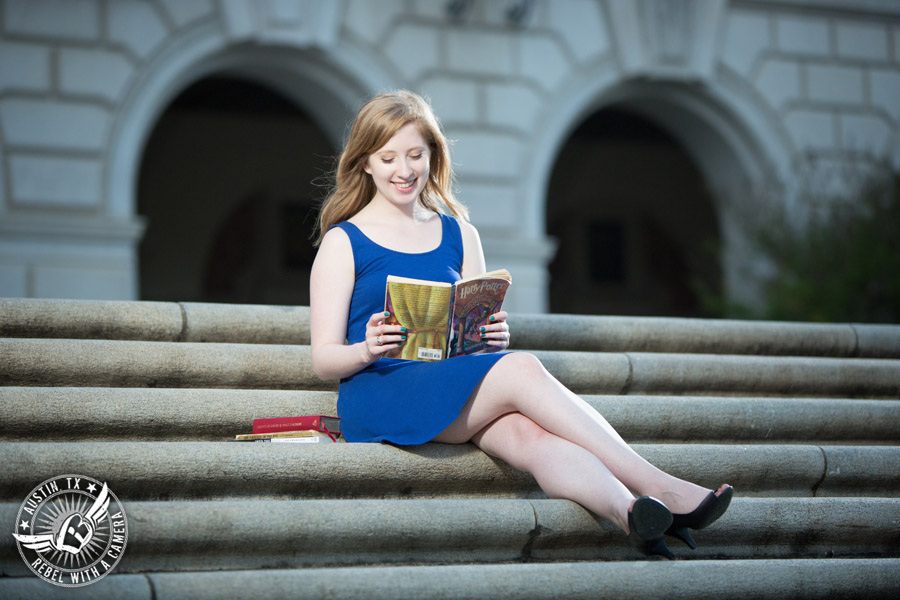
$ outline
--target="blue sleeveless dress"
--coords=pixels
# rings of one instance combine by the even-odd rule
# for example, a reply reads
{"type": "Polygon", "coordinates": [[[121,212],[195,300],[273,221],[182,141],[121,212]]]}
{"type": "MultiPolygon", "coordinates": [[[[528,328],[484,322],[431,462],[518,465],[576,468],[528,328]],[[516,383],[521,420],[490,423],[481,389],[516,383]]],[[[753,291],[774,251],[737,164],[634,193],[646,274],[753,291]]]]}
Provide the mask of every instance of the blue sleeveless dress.
{"type": "MultiPolygon", "coordinates": [[[[430,441],[455,420],[472,393],[488,371],[505,352],[475,354],[430,362],[383,358],[340,382],[337,407],[343,435],[348,442],[388,442],[400,445],[415,445],[430,441]]],[[[347,333],[349,345],[365,340],[366,322],[373,314],[384,310],[384,295],[387,276],[392,275],[452,283],[459,280],[463,259],[463,246],[459,224],[453,216],[442,215],[442,240],[438,247],[426,253],[405,253],[384,248],[368,238],[353,224],[345,221],[334,225],[345,231],[351,242],[355,266],[355,284],[350,306],[347,333]]]]}

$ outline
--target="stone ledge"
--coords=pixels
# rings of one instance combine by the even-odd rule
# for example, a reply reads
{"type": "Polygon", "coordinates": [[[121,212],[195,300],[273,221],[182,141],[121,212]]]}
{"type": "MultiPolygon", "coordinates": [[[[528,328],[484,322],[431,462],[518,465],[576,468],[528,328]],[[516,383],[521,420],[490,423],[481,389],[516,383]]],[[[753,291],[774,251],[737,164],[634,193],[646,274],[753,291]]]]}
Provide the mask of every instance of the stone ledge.
{"type": "MultiPolygon", "coordinates": [[[[253,418],[307,414],[336,414],[336,392],[321,391],[149,388],[0,387],[0,441],[223,441],[250,430],[253,418]]],[[[894,444],[900,442],[900,400],[753,397],[588,395],[583,398],[607,418],[628,442],[758,443],[894,444]]]]}
{"type": "MultiPolygon", "coordinates": [[[[129,522],[129,542],[125,557],[117,568],[118,573],[270,568],[275,565],[292,568],[386,564],[440,564],[496,562],[575,560],[643,561],[645,556],[630,547],[625,535],[609,522],[598,518],[573,502],[558,500],[465,499],[461,500],[349,500],[150,502],[122,502],[129,522]]],[[[693,535],[700,546],[693,551],[675,539],[668,545],[677,558],[691,560],[715,558],[851,558],[867,555],[900,558],[895,522],[900,500],[871,498],[736,499],[727,513],[713,525],[693,535]]],[[[4,574],[18,576],[28,574],[10,535],[0,540],[0,565],[4,574]]],[[[1,504],[0,511],[5,521],[14,520],[18,504],[1,504]]]]}
{"type": "Polygon", "coordinates": [[[707,561],[695,563],[672,564],[663,562],[490,565],[420,567],[229,573],[226,577],[213,574],[184,577],[173,574],[150,575],[159,599],[180,598],[214,598],[226,590],[240,588],[259,590],[259,598],[279,598],[297,595],[321,599],[323,590],[329,590],[329,598],[366,598],[370,600],[410,600],[476,597],[482,600],[517,600],[615,598],[658,600],[662,589],[668,599],[692,599],[721,595],[724,588],[731,597],[756,597],[789,596],[796,598],[833,598],[839,595],[879,598],[891,597],[900,583],[900,560],[834,561],[799,561],[707,561]]]}
{"type": "MultiPolygon", "coordinates": [[[[335,390],[337,381],[322,381],[313,373],[310,346],[282,345],[0,338],[0,356],[5,367],[1,384],[9,386],[140,387],[335,390]]],[[[900,398],[900,360],[844,358],[738,356],[699,354],[626,353],[538,351],[534,352],[550,372],[576,393],[708,395],[819,396],[900,398]]]]}
{"type": "Polygon", "coordinates": [[[749,598],[794,598],[800,600],[847,598],[893,599],[900,584],[900,558],[870,558],[860,559],[743,560],[739,561],[705,560],[672,562],[582,562],[428,566],[248,570],[193,573],[150,573],[144,576],[115,574],[87,587],[70,589],[51,586],[33,576],[0,579],[0,595],[9,600],[31,600],[35,598],[116,600],[123,598],[166,600],[200,600],[251,595],[260,600],[291,598],[318,600],[326,597],[332,600],[405,600],[473,598],[484,600],[589,600],[610,599],[659,600],[663,589],[665,598],[675,600],[722,597],[749,598]]]}
{"type": "Polygon", "coordinates": [[[510,320],[513,347],[518,349],[563,350],[606,352],[624,351],[702,354],[731,354],[892,358],[900,356],[900,325],[831,324],[713,319],[601,316],[551,314],[547,315],[512,314],[510,320]]]}
{"type": "Polygon", "coordinates": [[[117,387],[172,387],[254,389],[294,389],[317,390],[337,389],[336,382],[323,382],[313,374],[309,346],[282,345],[185,343],[133,341],[32,339],[0,338],[0,356],[6,366],[1,382],[5,385],[49,385],[117,387]]]}
{"type": "Polygon", "coordinates": [[[254,390],[177,388],[21,387],[0,387],[0,440],[9,441],[225,441],[240,433],[251,433],[253,419],[304,414],[336,415],[337,393],[332,391],[254,390]]]}
{"type": "MultiPolygon", "coordinates": [[[[837,324],[646,317],[595,316],[552,314],[513,314],[510,318],[515,349],[611,352],[625,351],[648,352],[900,358],[900,325],[837,324]]],[[[75,300],[0,299],[0,337],[22,337],[293,344],[309,344],[309,314],[306,306],[239,305],[206,303],[80,301],[75,300]]]]}
{"type": "Polygon", "coordinates": [[[632,371],[631,381],[625,392],[650,394],[684,389],[705,394],[726,393],[789,396],[815,395],[849,397],[877,397],[900,398],[900,361],[896,360],[716,355],[692,354],[627,353],[632,371]]]}
{"type": "Polygon", "coordinates": [[[304,344],[309,344],[309,324],[308,307],[193,303],[26,299],[0,299],[0,337],[163,341],[304,344]]]}
{"type": "MultiPolygon", "coordinates": [[[[121,499],[130,501],[208,498],[440,498],[453,497],[538,498],[543,496],[531,475],[487,456],[470,444],[459,445],[431,444],[403,448],[377,444],[265,444],[210,442],[108,442],[61,443],[15,442],[0,444],[0,454],[5,469],[1,500],[12,501],[22,498],[39,482],[62,473],[82,473],[87,466],[96,465],[89,475],[106,480],[121,499]]],[[[633,446],[638,453],[665,471],[713,489],[727,480],[744,496],[874,496],[897,497],[900,492],[900,446],[858,446],[649,444],[633,446]]]]}
{"type": "MultiPolygon", "coordinates": [[[[112,574],[95,583],[84,587],[66,588],[47,583],[29,572],[27,575],[12,577],[0,577],[0,596],[6,600],[34,600],[38,598],[44,600],[160,600],[160,596],[156,594],[150,579],[144,575],[112,574]]],[[[190,578],[190,573],[179,573],[181,577],[190,578]]]]}

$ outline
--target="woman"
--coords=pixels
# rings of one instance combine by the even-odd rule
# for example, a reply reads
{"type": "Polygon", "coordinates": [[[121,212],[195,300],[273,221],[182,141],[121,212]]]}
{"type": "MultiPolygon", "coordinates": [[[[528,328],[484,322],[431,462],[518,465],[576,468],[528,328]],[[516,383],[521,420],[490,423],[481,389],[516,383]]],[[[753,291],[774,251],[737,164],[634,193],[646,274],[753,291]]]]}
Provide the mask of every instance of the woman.
{"type": "Polygon", "coordinates": [[[492,315],[483,335],[493,351],[430,363],[386,358],[384,354],[402,345],[406,337],[400,325],[385,325],[383,307],[386,275],[451,282],[485,272],[485,261],[478,232],[467,220],[467,211],[451,194],[452,174],[447,142],[428,103],[409,91],[378,95],[363,106],[354,122],[337,168],[335,188],[322,205],[319,221],[318,253],[311,274],[311,340],[313,367],[321,379],[341,379],[338,408],[346,441],[404,444],[472,442],[484,451],[532,474],[548,497],[570,499],[617,524],[641,552],[672,557],[662,536],[675,535],[694,548],[688,529],[702,529],[723,514],[731,500],[732,488],[724,484],[716,493],[662,472],[634,452],[599,413],[557,381],[532,354],[504,351],[510,342],[506,311],[492,315]]]}

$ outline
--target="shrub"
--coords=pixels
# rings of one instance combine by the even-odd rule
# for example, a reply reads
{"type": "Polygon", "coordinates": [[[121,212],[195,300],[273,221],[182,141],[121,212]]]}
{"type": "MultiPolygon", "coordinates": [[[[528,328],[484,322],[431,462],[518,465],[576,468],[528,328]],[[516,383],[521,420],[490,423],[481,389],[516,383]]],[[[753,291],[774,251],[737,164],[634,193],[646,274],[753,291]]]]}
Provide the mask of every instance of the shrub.
{"type": "Polygon", "coordinates": [[[770,193],[752,205],[763,208],[754,219],[746,221],[754,248],[770,267],[758,279],[764,298],[762,305],[756,309],[725,301],[721,295],[702,292],[707,308],[723,316],[780,320],[833,322],[900,323],[900,174],[882,165],[864,175],[845,176],[845,181],[859,181],[850,187],[856,192],[830,195],[810,192],[798,195],[794,202],[776,201],[770,193]]]}

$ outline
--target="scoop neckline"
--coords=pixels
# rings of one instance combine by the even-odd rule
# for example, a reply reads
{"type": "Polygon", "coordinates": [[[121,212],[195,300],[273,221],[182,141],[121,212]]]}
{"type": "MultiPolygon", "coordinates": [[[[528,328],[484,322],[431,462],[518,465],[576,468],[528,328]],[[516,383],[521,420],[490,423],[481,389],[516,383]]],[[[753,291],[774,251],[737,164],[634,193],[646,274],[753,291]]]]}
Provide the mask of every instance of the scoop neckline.
{"type": "Polygon", "coordinates": [[[446,231],[445,230],[445,220],[444,215],[437,213],[441,223],[441,238],[437,246],[433,249],[421,252],[406,252],[389,248],[378,243],[373,240],[356,225],[348,220],[344,221],[355,228],[359,234],[363,236],[368,242],[386,251],[404,255],[415,256],[430,254],[440,249],[443,244],[446,231]]]}

